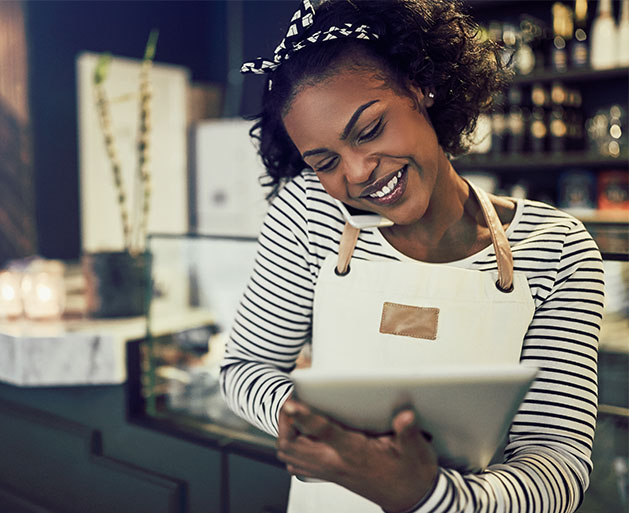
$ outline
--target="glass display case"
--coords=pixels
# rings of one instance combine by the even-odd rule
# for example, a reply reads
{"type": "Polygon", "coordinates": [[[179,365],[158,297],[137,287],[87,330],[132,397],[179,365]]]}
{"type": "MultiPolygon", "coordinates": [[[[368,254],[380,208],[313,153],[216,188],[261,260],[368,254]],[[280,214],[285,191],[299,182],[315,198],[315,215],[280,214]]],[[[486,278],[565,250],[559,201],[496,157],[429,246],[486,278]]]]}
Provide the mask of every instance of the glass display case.
{"type": "Polygon", "coordinates": [[[609,511],[626,511],[628,506],[629,484],[629,292],[629,265],[626,254],[610,255],[604,253],[605,263],[605,308],[599,346],[599,409],[592,456],[594,467],[591,477],[591,484],[579,513],[601,513],[609,511]]]}
{"type": "MultiPolygon", "coordinates": [[[[254,453],[280,465],[274,458],[274,439],[253,427],[230,411],[222,399],[219,388],[219,368],[230,326],[254,262],[256,242],[253,238],[195,235],[170,236],[152,235],[149,240],[149,250],[152,256],[152,286],[147,298],[150,303],[146,339],[139,342],[137,347],[139,413],[158,426],[219,445],[247,449],[247,455],[254,453]],[[197,327],[166,336],[156,336],[159,318],[176,315],[196,321],[187,323],[197,327]]],[[[628,443],[629,397],[629,263],[625,254],[605,253],[606,305],[600,341],[599,366],[599,415],[593,455],[594,469],[590,488],[579,513],[598,513],[620,510],[627,505],[629,453],[628,443]]]]}
{"type": "Polygon", "coordinates": [[[219,371],[228,332],[253,264],[256,242],[254,238],[190,234],[186,235],[150,235],[147,250],[152,255],[151,287],[147,294],[148,307],[146,337],[131,349],[130,362],[136,365],[139,372],[136,388],[134,405],[131,410],[156,424],[192,437],[204,439],[222,447],[226,445],[246,446],[255,453],[273,457],[274,439],[233,414],[223,400],[219,388],[219,371]],[[156,328],[164,316],[191,320],[188,325],[198,326],[164,336],[156,335],[156,328]]]}

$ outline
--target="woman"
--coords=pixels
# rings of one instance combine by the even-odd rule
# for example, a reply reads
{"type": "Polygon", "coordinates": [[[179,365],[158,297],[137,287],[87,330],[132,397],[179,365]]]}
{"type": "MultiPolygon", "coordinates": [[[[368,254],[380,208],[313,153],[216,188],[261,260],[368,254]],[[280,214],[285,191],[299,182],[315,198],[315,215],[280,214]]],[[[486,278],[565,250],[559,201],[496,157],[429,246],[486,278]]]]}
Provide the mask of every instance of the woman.
{"type": "MultiPolygon", "coordinates": [[[[255,267],[235,321],[222,370],[223,393],[233,410],[257,426],[278,437],[278,455],[292,475],[326,481],[306,484],[293,478],[289,512],[560,511],[576,511],[588,486],[596,412],[596,354],[603,302],[603,283],[601,255],[579,220],[538,202],[485,195],[458,176],[449,157],[463,153],[479,112],[489,107],[492,95],[503,87],[507,76],[490,42],[475,38],[477,28],[454,2],[433,0],[325,1],[315,8],[304,0],[272,60],[259,59],[243,66],[243,71],[268,74],[262,112],[253,131],[275,192],[260,237],[255,267]],[[402,411],[393,419],[391,435],[375,437],[347,429],[291,398],[290,374],[302,349],[314,333],[313,358],[321,366],[406,366],[404,349],[376,355],[360,336],[345,336],[332,344],[319,326],[343,326],[347,302],[369,303],[369,276],[382,276],[394,292],[406,292],[408,282],[422,286],[435,274],[455,283],[490,283],[498,298],[486,309],[485,299],[470,297],[481,306],[478,325],[461,327],[468,336],[454,335],[445,350],[421,349],[426,363],[459,362],[464,352],[468,363],[494,362],[493,349],[506,350],[498,361],[523,363],[541,369],[511,427],[503,461],[475,474],[439,466],[431,443],[424,437],[412,411],[402,411]],[[336,201],[383,216],[391,222],[357,231],[347,225],[336,201]],[[336,275],[362,276],[363,297],[349,294],[330,270],[336,267],[336,275]],[[497,332],[510,343],[488,346],[483,332],[497,332]]],[[[441,323],[447,330],[456,323],[441,323]]]]}

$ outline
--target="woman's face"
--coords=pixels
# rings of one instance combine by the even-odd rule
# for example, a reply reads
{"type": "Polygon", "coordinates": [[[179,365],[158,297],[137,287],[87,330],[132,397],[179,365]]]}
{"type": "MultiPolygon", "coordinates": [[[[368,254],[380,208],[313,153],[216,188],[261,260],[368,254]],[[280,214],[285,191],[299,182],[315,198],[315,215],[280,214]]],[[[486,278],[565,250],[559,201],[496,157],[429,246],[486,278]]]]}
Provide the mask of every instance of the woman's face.
{"type": "Polygon", "coordinates": [[[316,172],[325,190],[333,197],[349,205],[381,214],[398,224],[409,224],[420,220],[427,208],[436,179],[441,150],[425,109],[432,104],[419,88],[413,90],[416,98],[399,94],[385,84],[374,70],[356,69],[341,72],[315,85],[306,85],[297,93],[283,119],[286,130],[307,164],[316,172]]]}

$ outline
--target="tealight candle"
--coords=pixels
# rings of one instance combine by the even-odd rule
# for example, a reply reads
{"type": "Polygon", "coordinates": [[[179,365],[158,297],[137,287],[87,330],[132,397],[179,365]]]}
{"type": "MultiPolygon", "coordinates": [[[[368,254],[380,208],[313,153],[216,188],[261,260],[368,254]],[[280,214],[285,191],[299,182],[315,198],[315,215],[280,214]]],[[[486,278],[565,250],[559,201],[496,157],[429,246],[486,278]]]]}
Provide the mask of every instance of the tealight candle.
{"type": "Polygon", "coordinates": [[[11,318],[21,316],[23,311],[20,286],[20,276],[18,273],[11,271],[0,271],[0,318],[11,318]]]}
{"type": "Polygon", "coordinates": [[[61,316],[65,307],[65,288],[63,276],[63,265],[59,262],[38,260],[30,264],[22,280],[22,291],[25,314],[32,319],[38,319],[57,318],[61,316]]]}

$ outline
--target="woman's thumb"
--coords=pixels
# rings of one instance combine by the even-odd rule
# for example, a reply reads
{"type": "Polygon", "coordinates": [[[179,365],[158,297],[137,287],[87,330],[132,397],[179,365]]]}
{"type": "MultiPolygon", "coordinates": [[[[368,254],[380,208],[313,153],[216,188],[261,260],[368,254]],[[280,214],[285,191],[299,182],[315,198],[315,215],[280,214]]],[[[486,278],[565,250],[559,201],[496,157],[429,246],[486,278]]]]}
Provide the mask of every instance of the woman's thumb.
{"type": "Polygon", "coordinates": [[[429,434],[422,431],[419,425],[414,410],[406,409],[399,412],[394,418],[392,424],[393,430],[397,437],[404,441],[410,441],[415,440],[421,435],[429,441],[432,438],[429,434]]]}
{"type": "Polygon", "coordinates": [[[417,429],[417,426],[415,414],[411,409],[405,409],[396,414],[392,422],[393,431],[394,431],[396,435],[401,436],[413,430],[417,429]]]}

